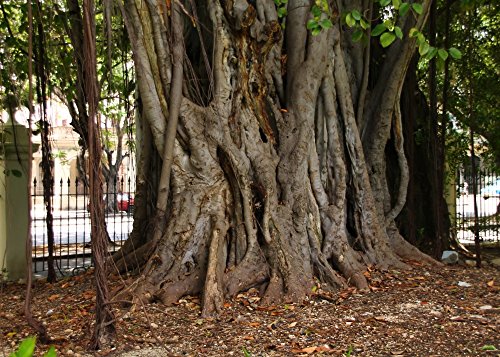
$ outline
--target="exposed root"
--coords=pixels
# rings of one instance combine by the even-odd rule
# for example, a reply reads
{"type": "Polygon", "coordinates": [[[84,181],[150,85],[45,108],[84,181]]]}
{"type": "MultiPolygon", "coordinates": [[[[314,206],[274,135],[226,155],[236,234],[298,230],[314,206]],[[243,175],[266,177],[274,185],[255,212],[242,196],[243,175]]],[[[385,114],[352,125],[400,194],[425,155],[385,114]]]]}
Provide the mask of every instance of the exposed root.
{"type": "Polygon", "coordinates": [[[390,243],[393,249],[402,259],[409,260],[415,260],[431,265],[436,266],[440,266],[443,264],[433,258],[419,250],[419,249],[412,245],[403,238],[399,233],[393,222],[387,229],[390,243]]]}
{"type": "Polygon", "coordinates": [[[268,265],[260,248],[256,247],[255,248],[247,251],[244,258],[241,263],[235,266],[224,275],[224,295],[227,297],[235,296],[238,292],[243,291],[263,283],[269,280],[269,276],[268,265]]]}
{"type": "Polygon", "coordinates": [[[226,260],[223,251],[224,238],[227,230],[227,226],[219,227],[223,224],[221,219],[215,226],[212,232],[212,239],[210,245],[206,277],[204,287],[202,302],[202,316],[205,317],[213,316],[215,314],[219,314],[223,304],[223,278],[224,268],[226,260]]]}
{"type": "Polygon", "coordinates": [[[149,241],[138,248],[127,253],[121,250],[117,251],[112,257],[108,264],[114,264],[114,270],[120,273],[124,273],[128,271],[134,271],[138,269],[144,265],[153,252],[155,245],[153,241],[149,241]]]}

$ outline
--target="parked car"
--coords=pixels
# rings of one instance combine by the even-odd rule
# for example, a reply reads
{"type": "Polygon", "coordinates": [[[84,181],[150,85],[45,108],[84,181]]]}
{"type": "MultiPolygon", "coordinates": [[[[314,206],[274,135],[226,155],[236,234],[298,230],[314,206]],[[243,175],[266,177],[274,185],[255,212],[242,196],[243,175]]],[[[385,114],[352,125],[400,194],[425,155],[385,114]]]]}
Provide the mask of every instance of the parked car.
{"type": "MultiPolygon", "coordinates": [[[[116,202],[117,206],[116,207],[118,212],[125,212],[132,213],[134,209],[135,203],[135,201],[133,197],[128,194],[125,194],[120,193],[116,194],[116,202]]],[[[106,204],[107,197],[105,194],[102,200],[105,202],[105,206],[106,204]]],[[[87,206],[87,211],[90,212],[90,203],[88,203],[87,206]]]]}
{"type": "Polygon", "coordinates": [[[117,205],[118,211],[130,212],[134,212],[133,211],[135,204],[134,198],[128,194],[117,194],[117,205]]]}
{"type": "Polygon", "coordinates": [[[481,192],[481,196],[482,196],[486,199],[493,196],[497,196],[500,197],[500,178],[497,178],[494,182],[482,188],[480,192],[481,192]]]}

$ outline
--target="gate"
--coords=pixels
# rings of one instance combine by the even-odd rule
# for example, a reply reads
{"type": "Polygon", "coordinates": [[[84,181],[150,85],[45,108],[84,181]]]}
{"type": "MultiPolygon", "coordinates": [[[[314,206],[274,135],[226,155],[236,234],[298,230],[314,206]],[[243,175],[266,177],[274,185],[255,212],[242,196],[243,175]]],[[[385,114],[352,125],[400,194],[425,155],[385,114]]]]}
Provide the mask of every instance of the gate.
{"type": "MultiPolygon", "coordinates": [[[[90,237],[91,228],[90,222],[88,188],[82,181],[77,179],[73,182],[62,180],[54,187],[54,195],[52,199],[54,243],[54,258],[56,271],[62,274],[72,273],[77,269],[85,269],[92,264],[91,258],[90,237]]],[[[133,226],[134,194],[131,190],[131,178],[121,179],[105,184],[105,194],[103,198],[106,208],[105,212],[106,226],[109,237],[108,248],[109,252],[115,252],[128,238],[133,226]]],[[[48,254],[46,216],[46,210],[43,199],[43,186],[34,178],[32,197],[32,223],[31,227],[33,247],[32,255],[33,261],[33,269],[35,273],[42,273],[48,269],[47,262],[48,254]]]]}
{"type": "MultiPolygon", "coordinates": [[[[500,241],[500,177],[492,171],[478,168],[476,176],[476,202],[478,210],[478,215],[479,235],[481,241],[500,241]]],[[[457,188],[455,220],[455,234],[459,241],[463,243],[474,243],[474,199],[473,190],[474,184],[470,167],[459,171],[457,175],[456,190],[457,188]]]]}

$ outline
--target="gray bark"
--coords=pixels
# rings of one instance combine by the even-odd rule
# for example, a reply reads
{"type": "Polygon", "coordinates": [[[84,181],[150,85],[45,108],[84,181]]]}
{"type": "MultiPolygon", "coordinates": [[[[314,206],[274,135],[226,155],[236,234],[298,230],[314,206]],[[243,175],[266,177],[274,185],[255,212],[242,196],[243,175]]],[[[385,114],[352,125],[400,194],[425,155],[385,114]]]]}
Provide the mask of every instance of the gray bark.
{"type": "MultiPolygon", "coordinates": [[[[210,61],[213,95],[209,105],[201,106],[184,96],[178,113],[179,120],[172,159],[170,182],[162,181],[146,190],[147,173],[139,173],[138,186],[143,187],[145,195],[168,184],[170,190],[169,201],[155,201],[166,214],[166,224],[163,228],[153,218],[150,225],[160,229],[160,239],[151,239],[153,229],[135,225],[132,241],[143,247],[149,256],[134,292],[138,298],[172,303],[185,294],[203,293],[203,315],[208,316],[219,312],[224,298],[254,286],[259,286],[267,303],[292,300],[298,301],[310,293],[317,277],[325,288],[338,289],[349,283],[361,288],[369,286],[363,274],[368,265],[406,267],[397,249],[404,246],[403,259],[423,258],[418,251],[409,249],[393,231],[393,221],[404,201],[405,179],[404,157],[400,157],[402,178],[396,206],[385,210],[386,191],[373,186],[372,167],[375,157],[364,150],[372,147],[385,148],[387,135],[368,135],[371,145],[364,145],[360,123],[367,129],[384,108],[391,108],[389,122],[379,129],[391,128],[393,108],[396,104],[407,64],[404,59],[400,61],[389,91],[380,108],[373,106],[373,101],[366,101],[370,51],[358,46],[346,50],[347,41],[335,17],[335,27],[313,37],[306,27],[312,1],[289,1],[285,31],[280,27],[273,1],[258,2],[256,8],[248,1],[222,2],[211,0],[206,2],[209,14],[199,19],[198,29],[185,27],[185,31],[210,30],[213,37],[207,52],[214,54],[210,61]]],[[[143,2],[128,0],[123,8],[133,47],[143,111],[143,127],[151,129],[152,151],[141,156],[144,163],[156,153],[166,159],[164,133],[167,124],[177,116],[166,90],[177,81],[159,70],[167,65],[169,73],[175,73],[169,59],[174,48],[158,35],[171,30],[172,21],[161,20],[153,12],[162,5],[153,0],[144,8],[143,2]]],[[[115,258],[121,270],[133,255],[132,243],[115,258]]],[[[138,194],[136,219],[154,217],[141,207],[138,194]]],[[[184,93],[191,93],[190,82],[184,81],[184,93]]],[[[409,43],[405,53],[412,53],[415,43],[409,43]]],[[[187,12],[194,5],[192,1],[184,5],[187,12]]],[[[141,170],[152,170],[151,164],[144,164],[141,170]]]]}

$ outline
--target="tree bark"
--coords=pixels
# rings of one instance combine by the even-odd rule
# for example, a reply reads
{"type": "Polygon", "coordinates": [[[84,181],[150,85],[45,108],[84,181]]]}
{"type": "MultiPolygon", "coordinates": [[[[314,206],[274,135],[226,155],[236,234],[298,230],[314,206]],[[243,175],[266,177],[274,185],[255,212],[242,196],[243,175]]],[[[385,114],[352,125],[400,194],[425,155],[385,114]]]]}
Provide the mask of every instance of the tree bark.
{"type": "Polygon", "coordinates": [[[100,122],[97,112],[98,95],[97,82],[97,70],[95,40],[95,12],[93,0],[84,0],[83,5],[84,62],[85,72],[85,93],[88,103],[89,167],[91,234],[91,242],[96,290],[95,324],[91,340],[91,348],[95,350],[110,347],[116,333],[113,313],[109,304],[109,295],[105,263],[107,252],[106,228],[104,218],[103,188],[102,183],[101,160],[102,155],[99,132],[100,122]]]}
{"type": "MultiPolygon", "coordinates": [[[[224,298],[254,286],[260,286],[264,302],[299,301],[310,294],[318,279],[323,288],[336,290],[352,284],[360,288],[369,287],[363,272],[372,263],[382,268],[407,266],[402,259],[432,260],[404,241],[395,228],[394,220],[404,204],[408,173],[403,152],[402,125],[397,107],[404,77],[415,47],[411,40],[388,51],[382,77],[373,85],[368,83],[371,52],[360,47],[346,51],[346,40],[336,14],[344,10],[330,5],[334,26],[313,36],[306,26],[313,1],[289,0],[285,31],[280,25],[274,2],[270,0],[254,4],[243,0],[232,2],[207,1],[199,4],[183,3],[185,13],[203,13],[194,28],[185,20],[184,33],[199,37],[200,47],[212,54],[205,78],[213,78],[211,85],[202,87],[184,79],[184,93],[177,115],[174,92],[179,80],[176,76],[177,45],[166,41],[162,34],[171,30],[177,5],[172,5],[170,13],[163,11],[163,3],[126,0],[122,10],[132,44],[141,101],[141,126],[151,140],[141,153],[141,171],[138,178],[139,195],[155,198],[156,207],[148,214],[149,206],[138,198],[136,218],[149,218],[152,228],[144,223],[135,225],[131,241],[115,258],[120,269],[140,265],[132,247],[140,244],[149,256],[133,293],[136,298],[173,303],[183,295],[203,293],[203,316],[219,313],[224,298]],[[392,192],[387,185],[384,151],[392,128],[395,136],[401,176],[400,185],[392,192]],[[151,164],[158,155],[162,158],[163,170],[171,171],[170,181],[162,177],[157,184],[146,186],[148,176],[158,177],[158,169],[151,164]],[[177,116],[178,120],[171,166],[166,147],[177,116]],[[191,98],[189,93],[206,91],[201,97],[211,99],[208,103],[191,98]],[[206,44],[200,30],[209,32],[213,38],[206,44]],[[165,213],[164,225],[154,218],[160,211],[165,213]],[[165,187],[169,187],[168,200],[159,199],[165,187]],[[395,206],[391,206],[390,195],[397,197],[395,206]],[[359,128],[364,122],[365,140],[359,128]],[[382,83],[390,77],[388,88],[382,83]]],[[[430,3],[424,2],[425,13],[416,21],[419,27],[425,20],[430,3]]],[[[183,57],[185,64],[198,59],[188,50],[183,57]]]]}

